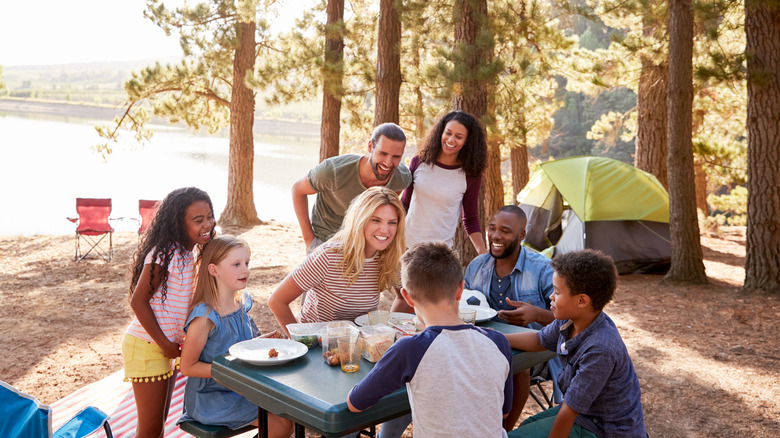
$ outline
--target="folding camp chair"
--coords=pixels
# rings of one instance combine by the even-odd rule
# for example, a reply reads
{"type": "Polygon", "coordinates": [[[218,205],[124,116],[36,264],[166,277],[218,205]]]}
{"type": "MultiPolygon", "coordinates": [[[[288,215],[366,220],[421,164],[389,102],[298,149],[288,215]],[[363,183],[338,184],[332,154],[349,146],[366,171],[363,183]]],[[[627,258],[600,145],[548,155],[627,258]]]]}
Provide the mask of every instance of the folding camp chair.
{"type": "Polygon", "coordinates": [[[56,431],[52,434],[51,410],[49,406],[41,404],[36,398],[21,392],[7,383],[0,381],[0,437],[8,438],[47,437],[56,438],[80,438],[88,436],[103,428],[108,438],[113,437],[108,420],[109,416],[98,409],[90,406],[82,410],[56,431]]]}
{"type": "Polygon", "coordinates": [[[143,234],[150,223],[156,212],[159,202],[160,201],[154,200],[139,200],[139,208],[140,222],[138,232],[139,235],[143,234]]]}
{"type": "Polygon", "coordinates": [[[548,361],[531,368],[530,395],[543,411],[554,407],[554,403],[552,399],[552,395],[548,396],[541,384],[546,381],[551,380],[551,376],[548,367],[548,361]],[[534,386],[541,394],[541,399],[534,391],[534,386]]]}
{"type": "Polygon", "coordinates": [[[79,218],[67,218],[72,222],[77,223],[76,236],[76,253],[74,259],[78,263],[94,250],[109,263],[113,254],[112,237],[113,229],[109,223],[109,217],[112,207],[110,198],[76,198],[76,208],[79,218]],[[109,247],[107,251],[99,246],[107,234],[109,238],[109,247]],[[89,250],[82,254],[81,244],[83,238],[89,250]]]}

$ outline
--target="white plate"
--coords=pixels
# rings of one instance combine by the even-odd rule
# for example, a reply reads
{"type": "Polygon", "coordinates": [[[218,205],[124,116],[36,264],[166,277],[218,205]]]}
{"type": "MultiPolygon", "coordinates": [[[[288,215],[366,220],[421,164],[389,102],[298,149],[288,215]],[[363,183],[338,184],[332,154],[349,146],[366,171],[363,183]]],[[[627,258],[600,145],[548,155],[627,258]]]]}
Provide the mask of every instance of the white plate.
{"type": "Polygon", "coordinates": [[[302,343],[288,339],[256,338],[237,343],[229,348],[229,353],[233,356],[244,361],[254,364],[263,365],[269,365],[282,364],[288,362],[304,355],[308,352],[308,348],[302,343]],[[271,349],[275,349],[279,354],[275,357],[269,357],[268,354],[271,349]]]}
{"type": "Polygon", "coordinates": [[[491,308],[473,305],[460,305],[461,309],[465,308],[472,309],[476,311],[476,323],[483,322],[490,320],[497,315],[497,311],[491,308]]]}
{"type": "MultiPolygon", "coordinates": [[[[391,313],[389,318],[389,322],[395,324],[401,324],[407,321],[414,319],[416,315],[412,313],[392,312],[391,313]]],[[[356,318],[354,321],[358,326],[365,326],[369,325],[368,314],[364,314],[356,318]]]]}

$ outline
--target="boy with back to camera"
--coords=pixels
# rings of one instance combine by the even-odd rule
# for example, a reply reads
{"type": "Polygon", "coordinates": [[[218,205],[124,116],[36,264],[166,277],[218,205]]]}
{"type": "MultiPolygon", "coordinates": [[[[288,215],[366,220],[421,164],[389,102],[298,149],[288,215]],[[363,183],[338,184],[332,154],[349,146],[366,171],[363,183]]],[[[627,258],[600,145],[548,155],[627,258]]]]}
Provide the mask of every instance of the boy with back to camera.
{"type": "Polygon", "coordinates": [[[406,385],[412,412],[415,437],[507,437],[501,422],[510,409],[512,396],[511,350],[505,336],[498,332],[463,323],[458,316],[459,302],[463,289],[462,270],[459,260],[444,242],[428,242],[415,245],[402,256],[402,297],[414,310],[426,327],[423,332],[411,337],[403,337],[391,347],[362,381],[352,389],[347,398],[348,408],[355,413],[371,407],[381,398],[406,385]]]}
{"type": "Polygon", "coordinates": [[[647,437],[644,423],[639,381],[624,343],[614,323],[602,310],[613,297],[617,282],[617,273],[611,257],[595,250],[583,250],[557,256],[552,262],[554,291],[551,296],[551,309],[556,319],[537,333],[518,333],[506,335],[512,347],[530,351],[555,350],[564,366],[557,380],[565,397],[562,404],[525,420],[520,427],[509,433],[509,437],[647,437]]]}

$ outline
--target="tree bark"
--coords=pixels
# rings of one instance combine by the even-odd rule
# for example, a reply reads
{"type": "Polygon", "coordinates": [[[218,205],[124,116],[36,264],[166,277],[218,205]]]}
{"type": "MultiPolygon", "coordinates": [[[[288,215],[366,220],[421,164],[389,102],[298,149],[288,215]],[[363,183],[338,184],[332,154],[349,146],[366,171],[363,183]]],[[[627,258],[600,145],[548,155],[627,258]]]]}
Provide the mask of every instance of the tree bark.
{"type": "Polygon", "coordinates": [[[664,63],[657,65],[648,59],[643,59],[639,81],[637,101],[637,111],[638,115],[636,140],[635,145],[635,167],[654,175],[664,187],[668,189],[667,166],[667,86],[668,66],[664,63]]]}
{"type": "Polygon", "coordinates": [[[668,158],[667,165],[669,176],[671,253],[671,267],[665,278],[667,282],[699,284],[707,282],[704,266],[696,207],[692,143],[692,114],[693,94],[692,71],[693,36],[693,15],[691,0],[670,0],[669,33],[668,130],[668,158]]]}
{"type": "Polygon", "coordinates": [[[380,7],[378,41],[377,66],[376,101],[374,127],[384,123],[399,123],[399,101],[401,81],[400,54],[401,32],[400,12],[396,6],[397,0],[380,0],[380,7]]]}
{"type": "Polygon", "coordinates": [[[321,131],[320,161],[339,154],[341,100],[343,93],[343,53],[344,49],[343,32],[344,0],[328,0],[326,11],[327,17],[325,32],[325,48],[324,61],[322,69],[323,85],[323,93],[321,131]]]}
{"type": "Polygon", "coordinates": [[[254,22],[240,22],[236,23],[238,45],[235,50],[233,66],[233,82],[230,109],[230,129],[228,183],[226,205],[220,216],[220,223],[227,225],[247,226],[260,223],[254,203],[253,190],[253,171],[254,153],[253,130],[255,104],[254,91],[245,84],[247,72],[254,70],[255,54],[255,36],[256,26],[254,22]]]}
{"type": "MultiPolygon", "coordinates": [[[[470,113],[484,124],[488,114],[487,101],[488,82],[480,72],[480,67],[487,65],[491,62],[493,45],[480,43],[479,36],[489,32],[488,10],[486,0],[456,0],[454,8],[454,38],[456,51],[467,54],[463,62],[463,74],[458,82],[458,89],[454,97],[453,107],[470,113]]],[[[487,168],[483,174],[483,183],[480,192],[480,222],[484,234],[486,218],[497,210],[496,204],[503,204],[503,187],[501,182],[500,161],[500,153],[497,142],[492,141],[488,138],[488,153],[487,168]]],[[[454,241],[453,247],[458,253],[465,268],[477,254],[463,227],[458,227],[454,241]]]]}
{"type": "Polygon", "coordinates": [[[745,25],[747,37],[748,104],[747,113],[748,148],[748,214],[746,243],[745,288],[762,290],[780,295],[780,212],[780,4],[753,0],[746,0],[746,16],[745,25]]]}
{"type": "Polygon", "coordinates": [[[518,122],[522,127],[521,135],[519,137],[519,144],[510,149],[510,159],[512,174],[512,182],[513,194],[512,203],[517,205],[517,198],[519,194],[528,182],[530,177],[529,173],[526,126],[524,116],[520,115],[521,120],[518,122]]]}

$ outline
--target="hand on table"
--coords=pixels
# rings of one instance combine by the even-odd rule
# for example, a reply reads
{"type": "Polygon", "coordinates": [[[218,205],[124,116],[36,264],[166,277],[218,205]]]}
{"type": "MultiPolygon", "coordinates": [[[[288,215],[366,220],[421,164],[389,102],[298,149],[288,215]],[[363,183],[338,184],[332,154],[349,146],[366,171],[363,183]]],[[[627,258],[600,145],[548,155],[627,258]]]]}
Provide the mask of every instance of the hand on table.
{"type": "Polygon", "coordinates": [[[520,301],[513,301],[506,297],[506,302],[516,308],[512,310],[501,310],[497,312],[497,316],[510,324],[520,326],[524,326],[537,321],[537,312],[539,308],[531,304],[520,301]]]}

